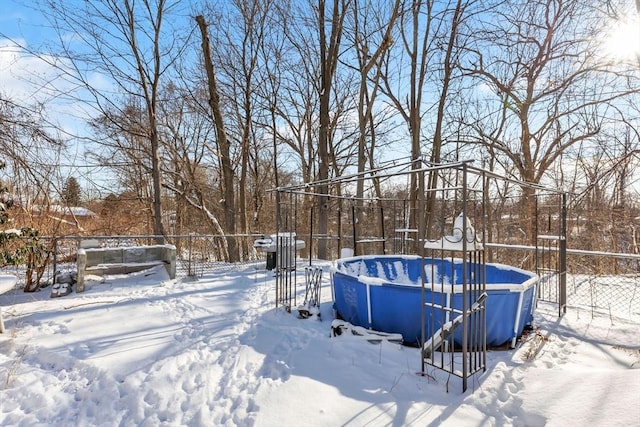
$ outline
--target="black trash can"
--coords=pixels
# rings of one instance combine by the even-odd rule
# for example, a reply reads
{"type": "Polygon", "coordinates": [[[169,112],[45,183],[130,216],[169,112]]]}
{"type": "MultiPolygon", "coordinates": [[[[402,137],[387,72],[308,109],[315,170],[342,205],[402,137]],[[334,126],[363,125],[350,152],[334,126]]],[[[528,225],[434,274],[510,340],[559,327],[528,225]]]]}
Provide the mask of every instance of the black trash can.
{"type": "Polygon", "coordinates": [[[267,252],[266,259],[266,269],[268,270],[272,270],[276,268],[277,256],[277,252],[273,251],[275,252],[267,252]]]}

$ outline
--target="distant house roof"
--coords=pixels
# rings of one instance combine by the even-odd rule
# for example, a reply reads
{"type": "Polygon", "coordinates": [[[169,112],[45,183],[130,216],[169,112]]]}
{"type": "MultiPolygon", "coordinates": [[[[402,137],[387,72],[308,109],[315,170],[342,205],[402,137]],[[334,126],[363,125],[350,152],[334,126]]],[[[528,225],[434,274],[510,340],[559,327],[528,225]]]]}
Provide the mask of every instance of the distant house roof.
{"type": "Polygon", "coordinates": [[[12,234],[21,235],[21,230],[17,229],[9,229],[5,230],[0,230],[0,233],[5,234],[12,234]]]}
{"type": "Polygon", "coordinates": [[[59,205],[41,206],[43,205],[35,205],[31,208],[34,213],[38,213],[45,212],[50,214],[54,214],[66,216],[83,217],[90,217],[97,216],[97,214],[87,208],[81,207],[71,207],[59,205]]]}

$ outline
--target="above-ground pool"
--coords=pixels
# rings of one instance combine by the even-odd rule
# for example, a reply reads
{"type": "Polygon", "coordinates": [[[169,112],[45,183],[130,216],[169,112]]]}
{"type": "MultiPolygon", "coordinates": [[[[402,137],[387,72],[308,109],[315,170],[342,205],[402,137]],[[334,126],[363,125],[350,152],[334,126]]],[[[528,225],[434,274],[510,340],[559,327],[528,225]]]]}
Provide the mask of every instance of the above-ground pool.
{"type": "MultiPolygon", "coordinates": [[[[451,311],[437,309],[438,314],[434,315],[432,306],[440,306],[462,310],[463,261],[459,259],[422,258],[418,256],[379,255],[350,257],[337,260],[332,269],[334,307],[338,317],[352,324],[377,331],[402,334],[403,341],[408,344],[420,344],[422,339],[421,316],[422,268],[424,264],[425,290],[425,305],[425,322],[426,340],[445,322],[453,318],[440,315],[451,311]]],[[[497,347],[511,341],[513,346],[517,337],[521,335],[526,325],[532,323],[538,277],[533,273],[507,265],[486,263],[485,267],[486,275],[486,346],[497,347]]],[[[472,275],[477,274],[480,266],[466,263],[467,282],[477,281],[472,275]]],[[[462,341],[458,332],[454,341],[462,341]]],[[[466,306],[472,305],[471,299],[466,306]]]]}

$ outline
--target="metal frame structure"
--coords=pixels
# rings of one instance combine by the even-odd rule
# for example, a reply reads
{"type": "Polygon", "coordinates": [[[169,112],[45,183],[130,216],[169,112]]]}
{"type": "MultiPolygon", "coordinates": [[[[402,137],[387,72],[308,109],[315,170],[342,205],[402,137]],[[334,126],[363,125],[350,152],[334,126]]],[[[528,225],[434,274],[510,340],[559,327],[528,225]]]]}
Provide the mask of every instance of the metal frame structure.
{"type": "Polygon", "coordinates": [[[298,200],[293,194],[284,192],[277,192],[276,219],[276,261],[274,270],[276,275],[276,307],[282,306],[289,312],[297,306],[297,284],[296,265],[297,253],[296,246],[298,219],[297,204],[298,200]]]}
{"type": "MultiPolygon", "coordinates": [[[[334,239],[338,241],[339,253],[349,243],[353,244],[352,253],[359,256],[365,248],[377,248],[384,253],[418,254],[424,259],[447,260],[461,263],[462,279],[455,284],[462,289],[462,309],[454,309],[442,302],[453,295],[453,284],[426,280],[424,267],[422,281],[422,347],[421,358],[422,374],[426,375],[429,366],[461,378],[463,390],[467,389],[469,377],[487,368],[486,313],[484,302],[486,297],[486,261],[513,257],[513,253],[498,253],[500,237],[506,240],[504,247],[512,246],[514,236],[527,235],[520,227],[525,227],[532,235],[527,243],[540,248],[535,258],[520,263],[557,281],[559,297],[559,315],[566,309],[566,199],[563,193],[540,186],[513,180],[474,166],[468,161],[445,164],[431,164],[423,160],[402,163],[396,162],[372,171],[339,177],[322,182],[306,183],[277,189],[277,207],[276,233],[297,233],[301,228],[297,211],[299,197],[305,198],[302,205],[309,207],[308,217],[309,265],[313,257],[312,242],[316,239],[334,239]],[[328,234],[320,236],[313,235],[314,223],[313,207],[318,197],[330,204],[337,215],[328,226],[328,234]],[[550,228],[541,226],[538,216],[538,198],[550,195],[561,200],[546,217],[561,225],[553,231],[556,239],[549,239],[539,233],[550,228]],[[364,206],[379,217],[367,227],[380,227],[381,236],[358,236],[358,210],[364,206]],[[511,225],[502,226],[503,211],[493,207],[493,198],[501,197],[504,205],[504,193],[512,193],[511,207],[519,212],[511,225]],[[463,220],[454,233],[463,236],[458,245],[433,244],[439,236],[443,240],[456,225],[457,216],[463,220]],[[387,182],[391,188],[406,183],[405,199],[397,198],[397,192],[387,197],[375,192],[387,182]],[[417,184],[417,211],[409,212],[408,196],[417,184]],[[357,200],[353,195],[357,182],[364,181],[365,197],[357,200]],[[551,250],[545,250],[544,243],[556,243],[554,263],[548,262],[551,250]],[[535,203],[524,208],[515,200],[532,198],[535,203]],[[344,222],[350,222],[352,236],[343,233],[344,222]],[[343,213],[349,212],[345,205],[351,202],[350,219],[343,220],[343,213]],[[531,212],[536,218],[522,218],[523,212],[531,212]],[[429,330],[427,325],[444,325],[437,330],[429,330]],[[318,194],[320,188],[328,189],[329,194],[318,194]],[[416,219],[412,225],[408,222],[411,217],[416,219]],[[425,188],[427,181],[434,188],[425,188]],[[393,233],[386,232],[391,226],[393,233]],[[434,317],[428,322],[427,315],[434,317]]],[[[289,309],[296,304],[295,266],[281,266],[276,273],[276,303],[289,309]]]]}
{"type": "Polygon", "coordinates": [[[487,365],[486,321],[486,259],[484,242],[478,239],[485,239],[486,233],[484,205],[484,179],[479,181],[480,189],[470,185],[469,163],[465,162],[453,166],[440,177],[441,187],[427,190],[434,193],[439,202],[438,210],[440,218],[452,218],[458,210],[461,221],[451,220],[452,234],[448,235],[443,227],[449,222],[445,220],[439,227],[440,240],[425,240],[423,258],[430,258],[430,280],[423,276],[428,273],[429,267],[423,268],[422,295],[423,317],[430,316],[422,321],[422,373],[426,374],[427,366],[432,366],[461,378],[463,391],[467,389],[469,377],[481,371],[486,371],[487,365]],[[434,271],[439,261],[448,260],[452,266],[456,262],[461,264],[460,277],[456,278],[453,270],[446,275],[434,271]],[[459,294],[462,301],[462,309],[455,309],[452,299],[459,294]],[[444,277],[455,278],[448,283],[444,281],[444,277]]]}

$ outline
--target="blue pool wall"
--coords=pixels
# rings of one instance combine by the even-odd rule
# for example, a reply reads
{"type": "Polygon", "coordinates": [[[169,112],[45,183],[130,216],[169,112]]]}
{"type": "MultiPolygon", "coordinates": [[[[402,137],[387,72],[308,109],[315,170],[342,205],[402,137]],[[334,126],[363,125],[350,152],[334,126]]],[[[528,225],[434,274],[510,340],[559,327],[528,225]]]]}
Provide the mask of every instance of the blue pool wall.
{"type": "MultiPolygon", "coordinates": [[[[386,255],[353,257],[337,260],[332,269],[334,307],[339,317],[355,325],[379,331],[402,334],[404,342],[408,344],[418,344],[421,340],[421,270],[424,260],[417,256],[386,255]]],[[[487,345],[496,347],[515,340],[532,321],[535,303],[537,276],[531,272],[501,264],[486,264],[486,290],[488,296],[486,302],[487,345]]],[[[461,260],[424,258],[426,285],[425,301],[458,309],[462,309],[462,276],[463,264],[461,260]]],[[[441,309],[432,314],[430,307],[425,307],[425,328],[427,340],[446,320],[441,309]]],[[[468,281],[475,274],[483,274],[480,266],[467,263],[468,281]]],[[[462,335],[458,332],[455,339],[459,343],[462,335]]],[[[468,307],[474,302],[467,301],[468,307]]]]}

